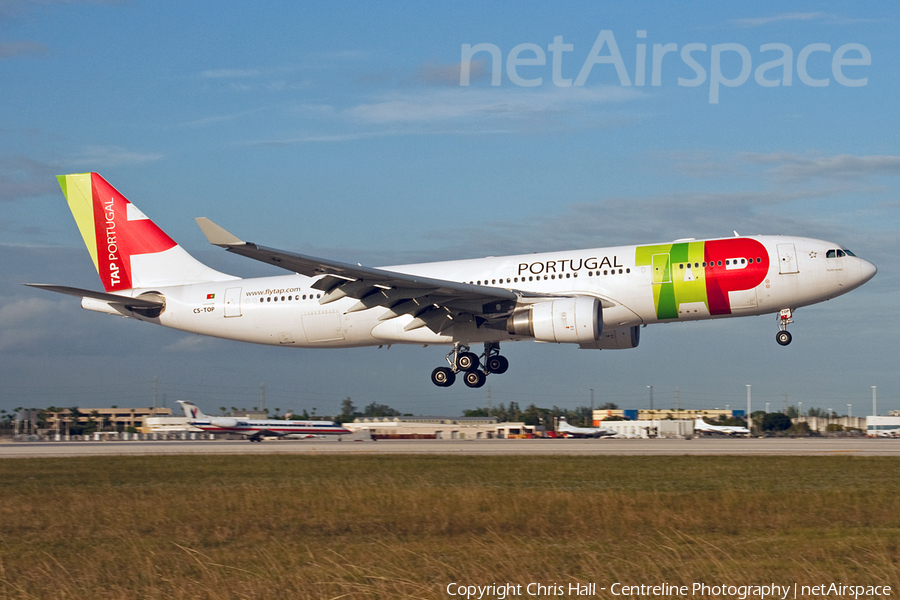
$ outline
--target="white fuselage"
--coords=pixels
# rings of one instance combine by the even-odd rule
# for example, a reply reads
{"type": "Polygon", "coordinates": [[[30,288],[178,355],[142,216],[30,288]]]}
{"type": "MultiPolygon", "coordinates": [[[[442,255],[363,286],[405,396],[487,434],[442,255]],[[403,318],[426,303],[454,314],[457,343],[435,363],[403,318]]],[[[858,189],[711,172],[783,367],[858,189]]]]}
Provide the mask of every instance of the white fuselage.
{"type": "MultiPolygon", "coordinates": [[[[604,331],[648,324],[774,313],[786,308],[794,309],[833,298],[854,289],[875,275],[875,267],[829,242],[797,237],[760,236],[580,250],[385,267],[392,271],[443,280],[507,289],[544,296],[593,296],[603,301],[602,318],[604,331]]],[[[384,306],[348,313],[357,300],[348,297],[321,305],[322,292],[311,287],[319,279],[295,274],[133,290],[133,296],[152,290],[165,296],[165,310],[157,318],[138,318],[198,334],[262,344],[299,347],[353,347],[399,343],[438,344],[493,342],[529,339],[497,328],[480,327],[474,322],[457,324],[439,334],[425,327],[404,331],[413,318],[411,314],[379,321],[385,313],[384,306]]]]}
{"type": "Polygon", "coordinates": [[[189,424],[210,433],[230,433],[244,435],[250,435],[259,434],[281,436],[309,436],[350,434],[350,431],[330,421],[306,421],[262,419],[252,419],[225,417],[203,417],[189,420],[189,424]]]}

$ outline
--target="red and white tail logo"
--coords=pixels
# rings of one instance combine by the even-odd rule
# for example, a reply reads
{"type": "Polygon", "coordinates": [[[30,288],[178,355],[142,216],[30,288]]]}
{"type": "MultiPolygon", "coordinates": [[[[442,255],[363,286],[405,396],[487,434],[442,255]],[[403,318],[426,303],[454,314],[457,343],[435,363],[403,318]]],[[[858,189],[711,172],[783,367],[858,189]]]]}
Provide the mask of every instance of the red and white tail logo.
{"type": "Polygon", "coordinates": [[[97,173],[58,176],[59,182],[106,291],[110,292],[154,286],[175,285],[206,281],[222,281],[236,278],[210,269],[192,257],[135,206],[97,173]]]}
{"type": "Polygon", "coordinates": [[[94,173],[91,177],[92,181],[92,196],[95,231],[98,254],[98,271],[107,291],[112,291],[132,288],[132,256],[163,252],[178,245],[171,238],[98,174],[94,173]]]}

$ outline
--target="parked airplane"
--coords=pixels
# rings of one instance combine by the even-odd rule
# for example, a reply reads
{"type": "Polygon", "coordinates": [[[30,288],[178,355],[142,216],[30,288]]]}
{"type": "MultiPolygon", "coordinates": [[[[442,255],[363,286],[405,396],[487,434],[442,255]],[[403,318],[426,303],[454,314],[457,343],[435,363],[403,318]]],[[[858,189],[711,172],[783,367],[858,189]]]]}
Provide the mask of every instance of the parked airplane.
{"type": "Polygon", "coordinates": [[[310,438],[325,435],[334,435],[349,434],[353,432],[330,421],[262,419],[250,419],[227,417],[211,417],[206,415],[193,403],[179,400],[189,424],[206,432],[219,433],[233,433],[246,436],[250,442],[261,442],[264,436],[277,437],[291,437],[310,438]]]}
{"type": "Polygon", "coordinates": [[[706,423],[701,416],[698,415],[696,421],[694,429],[698,432],[705,433],[716,433],[728,435],[749,435],[750,431],[748,428],[739,426],[718,426],[706,423]]]}
{"type": "Polygon", "coordinates": [[[575,344],[584,349],[622,349],[638,347],[642,325],[774,313],[778,315],[777,343],[787,346],[792,338],[787,329],[795,309],[830,299],[857,288],[875,275],[876,267],[835,243],[798,237],[760,236],[704,240],[682,239],[672,242],[373,268],[278,250],[244,241],[204,217],[196,220],[210,242],[234,253],[286,269],[290,275],[243,279],[215,271],[193,258],[96,172],[58,176],[59,182],[105,289],[105,293],[58,285],[26,284],[82,298],[84,309],[129,317],[190,332],[255,343],[295,347],[355,347],[401,343],[453,345],[445,365],[434,370],[431,377],[436,386],[451,386],[459,372],[469,387],[483,386],[487,375],[504,373],[510,365],[499,349],[501,342],[523,340],[575,344]],[[485,344],[480,356],[469,350],[476,342],[485,344]]]}
{"type": "Polygon", "coordinates": [[[595,438],[610,436],[615,436],[617,432],[611,429],[588,427],[580,427],[569,425],[565,417],[560,417],[557,426],[557,432],[565,437],[586,438],[584,437],[595,438]]]}

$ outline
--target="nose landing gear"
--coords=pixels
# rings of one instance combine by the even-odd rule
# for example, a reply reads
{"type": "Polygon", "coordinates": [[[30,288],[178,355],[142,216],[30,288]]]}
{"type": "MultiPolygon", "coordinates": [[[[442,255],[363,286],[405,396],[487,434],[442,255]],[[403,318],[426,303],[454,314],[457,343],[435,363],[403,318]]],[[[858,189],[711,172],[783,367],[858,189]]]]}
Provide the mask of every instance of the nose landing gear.
{"type": "Polygon", "coordinates": [[[776,335],[776,340],[779,345],[786,346],[790,344],[792,340],[792,336],[787,330],[787,325],[793,322],[792,317],[792,309],[788,308],[781,310],[778,316],[779,327],[779,331],[776,335]]]}
{"type": "Polygon", "coordinates": [[[510,362],[500,354],[499,343],[493,342],[486,342],[484,352],[480,357],[470,351],[469,346],[461,343],[456,343],[450,353],[445,357],[450,367],[437,367],[432,373],[431,378],[433,383],[440,387],[449,387],[455,382],[457,373],[462,373],[464,383],[470,388],[480,388],[485,384],[487,375],[492,373],[501,374],[507,372],[510,362]]]}

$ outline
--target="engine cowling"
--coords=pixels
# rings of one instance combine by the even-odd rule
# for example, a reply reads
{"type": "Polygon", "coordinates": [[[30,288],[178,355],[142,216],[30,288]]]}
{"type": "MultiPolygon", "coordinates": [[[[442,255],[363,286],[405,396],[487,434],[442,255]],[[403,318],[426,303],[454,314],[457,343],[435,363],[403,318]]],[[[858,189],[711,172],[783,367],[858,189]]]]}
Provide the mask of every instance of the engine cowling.
{"type": "Polygon", "coordinates": [[[604,330],[599,340],[586,344],[581,344],[581,348],[586,349],[630,349],[635,348],[639,345],[640,339],[640,326],[635,325],[630,327],[604,330]]]}
{"type": "Polygon", "coordinates": [[[537,341],[545,342],[589,344],[597,342],[601,337],[603,329],[602,308],[599,299],[585,296],[570,298],[562,298],[531,305],[525,309],[514,313],[507,319],[507,331],[515,335],[532,337],[537,341]]]}

